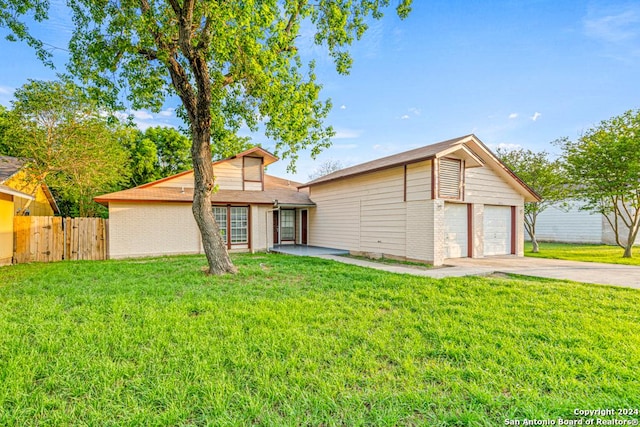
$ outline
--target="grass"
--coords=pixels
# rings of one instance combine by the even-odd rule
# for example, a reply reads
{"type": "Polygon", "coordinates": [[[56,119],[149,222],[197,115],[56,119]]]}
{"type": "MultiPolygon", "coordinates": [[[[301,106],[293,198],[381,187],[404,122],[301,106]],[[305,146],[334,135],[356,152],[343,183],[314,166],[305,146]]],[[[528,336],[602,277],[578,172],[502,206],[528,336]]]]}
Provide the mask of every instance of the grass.
{"type": "Polygon", "coordinates": [[[531,253],[532,247],[530,242],[525,242],[525,256],[544,258],[578,261],[631,265],[640,265],[640,253],[638,248],[634,248],[632,254],[633,258],[622,258],[624,250],[618,246],[602,245],[580,244],[550,243],[544,242],[540,243],[540,253],[531,253]]]}
{"type": "Polygon", "coordinates": [[[0,426],[99,425],[103,426],[298,425],[377,425],[484,426],[504,425],[506,420],[573,418],[573,409],[640,408],[640,294],[637,290],[545,280],[514,278],[457,278],[438,280],[392,274],[313,258],[258,254],[233,257],[241,272],[235,276],[205,277],[200,271],[205,258],[194,256],[117,261],[19,265],[0,269],[0,426]]]}

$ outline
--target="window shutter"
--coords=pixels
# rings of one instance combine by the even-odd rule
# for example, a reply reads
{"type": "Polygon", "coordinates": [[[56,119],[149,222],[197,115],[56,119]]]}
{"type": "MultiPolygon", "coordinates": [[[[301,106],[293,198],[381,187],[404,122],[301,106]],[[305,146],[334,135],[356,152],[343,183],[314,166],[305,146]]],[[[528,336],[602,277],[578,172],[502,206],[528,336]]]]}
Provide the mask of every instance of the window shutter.
{"type": "Polygon", "coordinates": [[[443,198],[454,199],[461,199],[461,160],[441,158],[439,161],[439,196],[443,198]]]}

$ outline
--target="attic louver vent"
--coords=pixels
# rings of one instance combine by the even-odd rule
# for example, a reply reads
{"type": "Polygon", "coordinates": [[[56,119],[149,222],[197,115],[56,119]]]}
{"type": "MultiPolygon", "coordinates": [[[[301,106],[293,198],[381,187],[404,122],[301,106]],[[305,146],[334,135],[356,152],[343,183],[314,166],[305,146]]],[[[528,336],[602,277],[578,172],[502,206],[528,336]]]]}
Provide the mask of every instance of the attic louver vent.
{"type": "Polygon", "coordinates": [[[455,159],[447,159],[443,158],[439,160],[439,197],[450,199],[461,199],[461,160],[455,159]]]}

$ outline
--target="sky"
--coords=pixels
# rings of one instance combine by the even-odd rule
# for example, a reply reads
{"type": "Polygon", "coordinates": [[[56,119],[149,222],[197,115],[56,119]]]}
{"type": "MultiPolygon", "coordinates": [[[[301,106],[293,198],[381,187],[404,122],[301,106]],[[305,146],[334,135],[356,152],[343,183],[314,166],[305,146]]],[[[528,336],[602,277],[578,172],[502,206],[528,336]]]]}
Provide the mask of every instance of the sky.
{"type": "MultiPolygon", "coordinates": [[[[406,20],[400,20],[390,8],[381,21],[372,21],[368,33],[351,48],[354,64],[349,76],[338,75],[329,57],[303,33],[300,51],[304,60],[316,59],[318,80],[323,84],[322,99],[332,99],[333,109],[326,122],[336,130],[332,146],[313,161],[307,152],[301,153],[295,174],[287,172],[288,159],[284,159],[269,167],[268,173],[301,182],[308,181],[310,173],[326,160],[337,160],[348,166],[437,142],[473,133],[491,148],[524,148],[558,154],[558,148],[549,143],[561,137],[576,138],[601,121],[640,107],[640,1],[516,0],[508,1],[414,0],[413,11],[406,20]]],[[[0,46],[3,60],[0,66],[0,104],[9,106],[13,91],[31,79],[55,79],[56,72],[42,65],[28,46],[1,39],[0,46]]],[[[52,0],[51,20],[37,29],[36,34],[52,47],[56,66],[63,72],[66,56],[65,47],[72,29],[60,0],[52,0]]],[[[135,121],[141,129],[156,125],[181,126],[174,112],[179,101],[171,99],[160,113],[133,111],[135,121]]],[[[275,145],[263,136],[253,134],[253,140],[272,151],[275,145]]]]}

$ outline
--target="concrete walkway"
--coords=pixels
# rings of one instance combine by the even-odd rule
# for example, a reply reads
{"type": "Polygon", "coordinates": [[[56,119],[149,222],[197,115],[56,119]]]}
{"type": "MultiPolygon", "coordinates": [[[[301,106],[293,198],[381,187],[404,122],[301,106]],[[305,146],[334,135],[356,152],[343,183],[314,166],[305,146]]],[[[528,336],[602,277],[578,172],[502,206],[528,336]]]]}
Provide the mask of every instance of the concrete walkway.
{"type": "Polygon", "coordinates": [[[394,265],[333,255],[319,255],[320,258],[329,259],[339,262],[391,272],[426,277],[436,278],[489,275],[496,273],[504,273],[573,281],[587,283],[610,285],[640,289],[640,267],[611,264],[581,262],[524,257],[508,256],[499,256],[475,259],[465,258],[445,260],[445,268],[422,269],[400,264],[394,265]]]}

